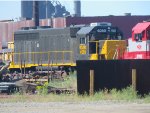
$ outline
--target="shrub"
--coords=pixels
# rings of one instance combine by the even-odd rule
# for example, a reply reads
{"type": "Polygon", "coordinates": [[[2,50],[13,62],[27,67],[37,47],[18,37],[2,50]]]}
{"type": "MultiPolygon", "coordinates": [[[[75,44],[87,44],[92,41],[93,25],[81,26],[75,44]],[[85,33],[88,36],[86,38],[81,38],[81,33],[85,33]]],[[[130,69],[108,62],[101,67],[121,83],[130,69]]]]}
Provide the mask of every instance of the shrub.
{"type": "Polygon", "coordinates": [[[37,86],[36,89],[38,93],[38,94],[42,95],[40,94],[44,95],[48,94],[48,82],[45,82],[43,86],[37,86]]]}

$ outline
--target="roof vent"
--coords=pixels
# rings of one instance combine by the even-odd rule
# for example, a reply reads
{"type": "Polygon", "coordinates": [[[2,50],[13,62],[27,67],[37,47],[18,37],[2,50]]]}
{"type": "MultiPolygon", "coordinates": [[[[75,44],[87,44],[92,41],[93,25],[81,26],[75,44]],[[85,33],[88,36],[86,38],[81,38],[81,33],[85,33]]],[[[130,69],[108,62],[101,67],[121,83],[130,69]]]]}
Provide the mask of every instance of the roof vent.
{"type": "Polygon", "coordinates": [[[90,26],[111,26],[112,24],[108,22],[98,22],[94,23],[91,23],[90,26]]]}
{"type": "Polygon", "coordinates": [[[124,13],[125,16],[131,16],[131,13],[124,13]]]}

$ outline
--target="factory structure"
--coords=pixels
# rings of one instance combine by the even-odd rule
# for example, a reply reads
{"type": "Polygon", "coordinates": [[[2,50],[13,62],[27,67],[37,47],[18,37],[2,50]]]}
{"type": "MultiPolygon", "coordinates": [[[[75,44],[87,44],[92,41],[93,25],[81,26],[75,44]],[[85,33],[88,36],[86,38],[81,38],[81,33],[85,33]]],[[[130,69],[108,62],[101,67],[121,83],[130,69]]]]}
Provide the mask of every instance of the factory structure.
{"type": "Polygon", "coordinates": [[[81,4],[80,0],[74,0],[74,14],[71,15],[69,11],[66,10],[65,6],[61,5],[62,4],[58,1],[52,0],[42,0],[44,1],[39,1],[34,3],[33,1],[21,1],[21,19],[18,21],[10,21],[12,20],[4,21],[0,21],[0,49],[7,47],[7,42],[9,42],[13,41],[14,32],[21,29],[26,28],[33,28],[35,25],[36,22],[36,26],[39,26],[43,28],[45,27],[60,28],[72,26],[77,25],[89,24],[95,22],[109,22],[113,24],[111,25],[117,26],[123,31],[124,37],[124,38],[128,38],[131,37],[131,30],[136,23],[150,19],[150,15],[143,16],[139,15],[136,16],[129,13],[127,13],[123,16],[116,16],[112,15],[106,16],[83,17],[81,15],[81,4]]]}
{"type": "MultiPolygon", "coordinates": [[[[58,1],[54,1],[44,0],[42,1],[38,1],[37,4],[38,2],[39,15],[39,19],[43,19],[55,17],[61,17],[70,15],[70,12],[67,11],[65,7],[66,6],[64,6],[58,1]]],[[[33,12],[34,6],[34,2],[32,1],[21,1],[21,18],[30,19],[34,18],[33,17],[33,16],[34,10],[33,12]]]]}

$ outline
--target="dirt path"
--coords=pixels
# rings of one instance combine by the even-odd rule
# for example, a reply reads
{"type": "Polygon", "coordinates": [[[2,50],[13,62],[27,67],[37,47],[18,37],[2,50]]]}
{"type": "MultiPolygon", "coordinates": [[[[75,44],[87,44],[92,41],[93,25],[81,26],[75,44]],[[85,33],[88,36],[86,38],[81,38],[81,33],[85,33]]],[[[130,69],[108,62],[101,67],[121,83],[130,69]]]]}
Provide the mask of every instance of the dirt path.
{"type": "Polygon", "coordinates": [[[39,103],[33,102],[27,103],[29,102],[20,103],[21,102],[17,103],[0,103],[0,113],[150,113],[150,104],[146,104],[128,103],[121,103],[103,102],[93,102],[89,103],[87,102],[83,103],[61,102],[57,102],[39,103]]]}

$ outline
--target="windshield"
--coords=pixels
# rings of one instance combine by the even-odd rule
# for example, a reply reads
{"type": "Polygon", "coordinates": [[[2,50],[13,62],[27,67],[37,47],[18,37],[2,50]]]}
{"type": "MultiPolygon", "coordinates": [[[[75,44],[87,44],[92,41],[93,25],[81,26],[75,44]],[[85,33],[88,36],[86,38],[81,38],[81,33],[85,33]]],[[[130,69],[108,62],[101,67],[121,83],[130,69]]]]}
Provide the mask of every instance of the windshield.
{"type": "Polygon", "coordinates": [[[142,41],[142,33],[138,33],[140,34],[135,34],[134,39],[137,41],[142,41]]]}

